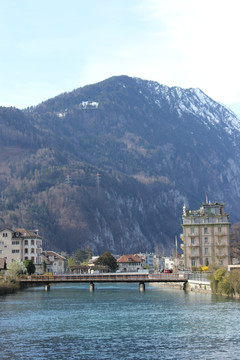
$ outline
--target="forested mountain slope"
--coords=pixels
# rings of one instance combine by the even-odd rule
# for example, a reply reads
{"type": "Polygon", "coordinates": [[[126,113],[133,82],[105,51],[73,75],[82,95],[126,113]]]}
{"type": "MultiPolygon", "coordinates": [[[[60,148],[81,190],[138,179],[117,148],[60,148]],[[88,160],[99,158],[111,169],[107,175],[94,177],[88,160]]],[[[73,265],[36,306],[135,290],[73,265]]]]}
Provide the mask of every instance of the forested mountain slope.
{"type": "Polygon", "coordinates": [[[155,246],[164,247],[169,252],[173,246],[175,235],[180,234],[182,207],[184,203],[192,208],[198,208],[205,199],[206,193],[211,201],[226,202],[226,208],[230,213],[232,222],[238,220],[240,205],[240,148],[239,141],[240,121],[229,109],[211,99],[199,89],[184,89],[164,86],[155,82],[120,76],[62,94],[39,105],[22,111],[12,108],[0,108],[0,183],[1,187],[0,224],[39,228],[45,239],[45,248],[71,252],[77,248],[91,246],[97,254],[107,250],[117,253],[155,250],[155,246]]]}

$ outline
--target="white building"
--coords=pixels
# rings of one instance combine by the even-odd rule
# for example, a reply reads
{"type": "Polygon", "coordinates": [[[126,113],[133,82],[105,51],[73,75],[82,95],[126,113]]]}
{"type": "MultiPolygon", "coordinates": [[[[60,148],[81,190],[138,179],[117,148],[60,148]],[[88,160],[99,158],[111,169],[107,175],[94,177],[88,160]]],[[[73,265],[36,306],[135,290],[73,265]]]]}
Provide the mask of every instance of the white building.
{"type": "Polygon", "coordinates": [[[143,264],[142,260],[139,256],[135,255],[122,255],[117,261],[120,273],[121,272],[135,272],[140,270],[143,269],[143,264]]]}
{"type": "Polygon", "coordinates": [[[42,237],[38,235],[38,230],[31,231],[22,228],[13,230],[9,228],[5,227],[0,230],[0,258],[6,259],[5,260],[7,267],[12,261],[17,260],[21,261],[27,260],[31,260],[37,266],[42,264],[42,237]]]}
{"type": "Polygon", "coordinates": [[[165,257],[164,260],[165,264],[164,269],[173,270],[174,266],[174,262],[173,258],[169,257],[165,257]]]}
{"type": "Polygon", "coordinates": [[[43,251],[43,256],[42,260],[45,261],[46,267],[46,272],[50,272],[55,275],[62,274],[65,272],[65,264],[66,258],[59,254],[53,251],[43,251]]]}

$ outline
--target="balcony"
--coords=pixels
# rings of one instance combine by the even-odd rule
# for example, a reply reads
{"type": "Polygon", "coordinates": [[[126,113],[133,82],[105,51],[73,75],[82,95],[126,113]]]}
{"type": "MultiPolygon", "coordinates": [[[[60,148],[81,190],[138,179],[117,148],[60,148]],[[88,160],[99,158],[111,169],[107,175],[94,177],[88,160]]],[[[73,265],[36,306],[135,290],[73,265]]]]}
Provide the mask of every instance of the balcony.
{"type": "Polygon", "coordinates": [[[228,255],[224,254],[219,255],[221,254],[216,254],[216,256],[218,259],[222,259],[228,257],[228,255]]]}
{"type": "Polygon", "coordinates": [[[227,244],[223,243],[221,244],[217,244],[215,245],[217,249],[218,248],[222,248],[227,247],[227,244]]]}
{"type": "Polygon", "coordinates": [[[188,247],[193,248],[199,247],[200,246],[199,243],[196,243],[192,244],[192,243],[188,245],[188,247]]]}

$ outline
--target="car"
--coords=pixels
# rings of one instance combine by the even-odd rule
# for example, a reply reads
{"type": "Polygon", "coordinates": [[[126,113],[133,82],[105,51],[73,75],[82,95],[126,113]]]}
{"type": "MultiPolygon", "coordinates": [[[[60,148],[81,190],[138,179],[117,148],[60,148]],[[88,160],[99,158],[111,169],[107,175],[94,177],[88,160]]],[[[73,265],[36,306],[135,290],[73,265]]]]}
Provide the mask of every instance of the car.
{"type": "Polygon", "coordinates": [[[168,269],[166,269],[162,271],[164,272],[162,273],[170,273],[172,272],[168,269]]]}

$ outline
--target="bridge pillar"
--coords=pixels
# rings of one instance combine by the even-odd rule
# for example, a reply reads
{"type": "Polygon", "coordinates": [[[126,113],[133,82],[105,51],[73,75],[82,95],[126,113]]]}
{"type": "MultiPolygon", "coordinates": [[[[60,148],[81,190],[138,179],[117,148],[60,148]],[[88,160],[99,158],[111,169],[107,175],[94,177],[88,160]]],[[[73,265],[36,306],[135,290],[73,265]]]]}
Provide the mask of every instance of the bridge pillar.
{"type": "Polygon", "coordinates": [[[89,287],[89,291],[92,292],[94,291],[95,286],[93,282],[90,282],[89,287]]]}
{"type": "Polygon", "coordinates": [[[45,291],[50,291],[50,284],[46,284],[45,287],[45,291]]]}
{"type": "Polygon", "coordinates": [[[139,291],[141,292],[145,292],[145,283],[144,282],[140,282],[139,285],[139,291]]]}

